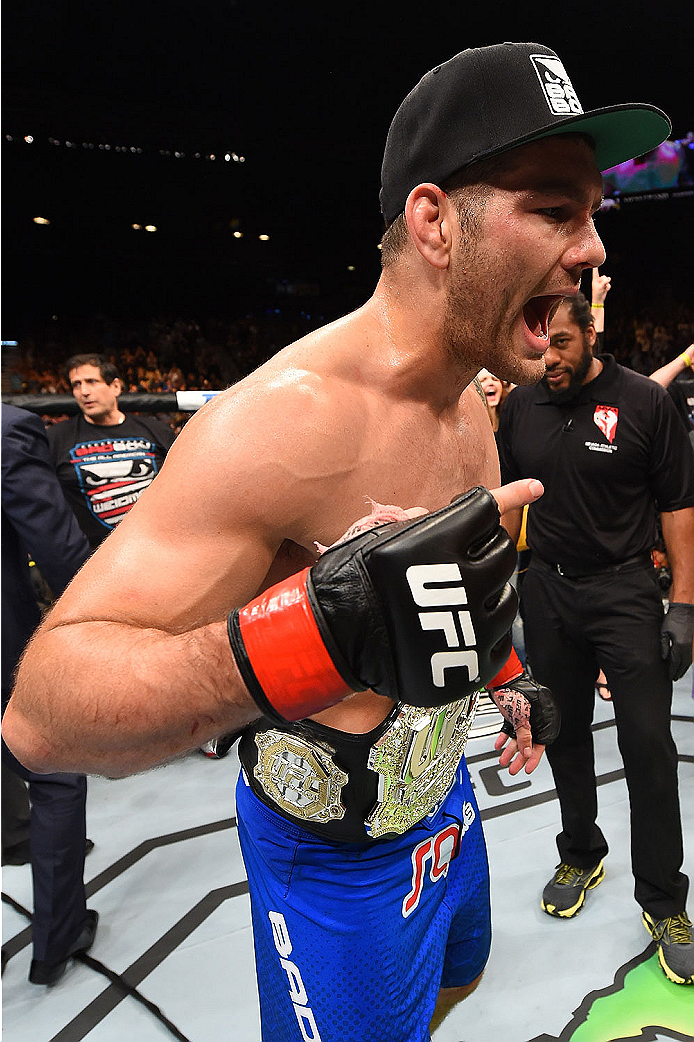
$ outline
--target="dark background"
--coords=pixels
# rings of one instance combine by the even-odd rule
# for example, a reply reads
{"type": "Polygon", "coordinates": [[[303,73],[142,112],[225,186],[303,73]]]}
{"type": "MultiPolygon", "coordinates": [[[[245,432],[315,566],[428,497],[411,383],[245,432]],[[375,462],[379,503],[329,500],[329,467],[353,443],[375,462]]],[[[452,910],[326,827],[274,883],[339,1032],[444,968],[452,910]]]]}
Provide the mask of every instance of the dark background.
{"type": "MultiPolygon", "coordinates": [[[[96,312],[122,317],[169,314],[234,316],[249,308],[312,302],[323,320],[356,306],[370,293],[378,277],[381,225],[378,198],[381,153],[389,123],[399,102],[425,71],[463,48],[511,39],[540,41],[558,50],[585,109],[626,101],[652,102],[670,114],[676,139],[694,129],[691,83],[693,17],[686,4],[521,5],[508,11],[491,4],[335,3],[268,3],[263,0],[200,0],[196,3],[126,2],[88,4],[82,0],[7,0],[3,10],[3,340],[64,328],[96,312]],[[132,231],[134,222],[156,224],[156,234],[132,231]],[[245,163],[224,162],[226,151],[243,155],[245,163]],[[185,152],[185,158],[160,157],[159,149],[185,152]],[[116,153],[115,146],[142,148],[142,153],[116,153]],[[50,218],[50,227],[31,223],[36,215],[50,218]]],[[[604,270],[614,276],[613,304],[622,294],[691,299],[692,197],[627,206],[597,218],[609,253],[604,270]]]]}

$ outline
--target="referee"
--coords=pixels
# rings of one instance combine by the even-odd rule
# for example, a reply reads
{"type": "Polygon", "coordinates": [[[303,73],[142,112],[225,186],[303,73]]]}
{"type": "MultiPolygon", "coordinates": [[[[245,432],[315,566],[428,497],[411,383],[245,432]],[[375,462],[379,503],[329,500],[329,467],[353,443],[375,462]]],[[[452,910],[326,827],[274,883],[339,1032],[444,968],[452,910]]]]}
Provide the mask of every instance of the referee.
{"type": "MultiPolygon", "coordinates": [[[[545,495],[530,507],[526,537],[532,556],[520,594],[528,661],[536,680],[552,689],[563,715],[560,737],[546,750],[560,802],[562,829],[557,838],[560,863],[542,895],[542,909],[551,915],[569,919],[581,909],[587,892],[602,881],[608,845],[597,822],[597,800],[592,731],[595,680],[602,667],[612,693],[619,746],[623,760],[631,807],[631,848],[636,900],[642,907],[644,924],[657,942],[660,965],[671,982],[694,984],[694,932],[685,910],[689,879],[681,872],[683,849],[677,778],[677,753],[670,729],[672,685],[691,665],[694,624],[694,457],[686,430],[667,392],[658,384],[617,364],[609,354],[593,355],[596,333],[589,302],[580,294],[563,302],[550,324],[545,376],[538,385],[514,388],[506,400],[500,416],[499,444],[504,482],[532,475],[544,482],[545,495]],[[665,615],[649,551],[656,541],[657,512],[673,571],[669,610],[665,615]]],[[[511,512],[503,520],[513,538],[520,532],[520,512],[511,512]]]]}

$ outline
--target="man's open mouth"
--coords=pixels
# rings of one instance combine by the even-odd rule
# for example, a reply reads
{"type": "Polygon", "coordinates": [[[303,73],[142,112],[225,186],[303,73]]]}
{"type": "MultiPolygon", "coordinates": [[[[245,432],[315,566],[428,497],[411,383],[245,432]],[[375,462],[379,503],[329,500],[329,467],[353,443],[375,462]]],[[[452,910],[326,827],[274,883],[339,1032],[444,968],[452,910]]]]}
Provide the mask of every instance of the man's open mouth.
{"type": "Polygon", "coordinates": [[[555,312],[563,300],[563,296],[554,294],[532,297],[523,308],[523,315],[525,323],[532,334],[542,340],[549,340],[548,325],[555,312]]]}

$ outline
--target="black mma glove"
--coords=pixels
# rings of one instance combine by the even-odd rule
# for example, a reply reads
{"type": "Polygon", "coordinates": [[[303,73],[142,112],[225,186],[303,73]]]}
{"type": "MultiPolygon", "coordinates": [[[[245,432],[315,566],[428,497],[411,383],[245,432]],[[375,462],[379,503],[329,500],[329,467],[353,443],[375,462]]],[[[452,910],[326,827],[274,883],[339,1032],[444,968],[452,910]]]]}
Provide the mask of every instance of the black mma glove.
{"type": "Polygon", "coordinates": [[[560,713],[559,708],[550,690],[544,686],[537,683],[523,668],[513,649],[509,661],[501,672],[486,687],[505,720],[500,730],[512,738],[516,739],[516,728],[524,724],[530,727],[534,744],[548,745],[554,741],[559,733],[560,725],[560,713]]]}
{"type": "Polygon", "coordinates": [[[325,551],[317,564],[274,586],[242,608],[231,613],[228,620],[229,639],[244,683],[264,714],[280,721],[303,719],[342,700],[349,693],[370,688],[394,700],[425,707],[444,705],[472,694],[497,673],[510,654],[510,631],[517,609],[517,596],[508,582],[517,561],[514,545],[500,524],[496,499],[486,489],[476,488],[437,511],[409,521],[387,524],[357,535],[325,551]]]}
{"type": "Polygon", "coordinates": [[[661,655],[663,659],[667,660],[669,680],[675,681],[684,675],[692,662],[692,643],[694,636],[694,605],[680,602],[675,602],[670,604],[661,626],[661,655]]]}

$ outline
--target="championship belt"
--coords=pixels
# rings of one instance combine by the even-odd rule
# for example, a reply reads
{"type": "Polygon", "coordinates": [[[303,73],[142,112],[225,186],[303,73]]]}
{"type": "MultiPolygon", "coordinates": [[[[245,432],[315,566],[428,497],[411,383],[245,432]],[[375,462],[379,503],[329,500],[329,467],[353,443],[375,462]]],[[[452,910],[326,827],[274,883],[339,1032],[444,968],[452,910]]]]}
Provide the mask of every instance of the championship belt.
{"type": "Polygon", "coordinates": [[[400,703],[398,714],[392,726],[371,748],[367,765],[379,775],[378,801],[365,820],[365,829],[373,840],[389,833],[402,834],[432,811],[443,799],[452,785],[467,739],[477,701],[476,694],[440,708],[423,709],[400,703]]]}
{"type": "Polygon", "coordinates": [[[402,834],[434,810],[451,789],[465,746],[477,702],[477,693],[444,707],[425,708],[399,703],[380,726],[366,736],[347,734],[310,721],[302,722],[300,731],[297,726],[260,728],[251,739],[258,753],[254,766],[248,759],[249,743],[240,749],[241,761],[256,793],[282,814],[326,838],[348,842],[366,842],[391,834],[402,834]]]}
{"type": "Polygon", "coordinates": [[[318,743],[309,741],[301,736],[272,729],[256,734],[255,739],[258,750],[258,761],[252,772],[267,796],[286,813],[303,822],[323,823],[344,817],[345,808],[341,801],[342,788],[348,782],[348,775],[337,767],[330,751],[321,748],[318,743]]]}

